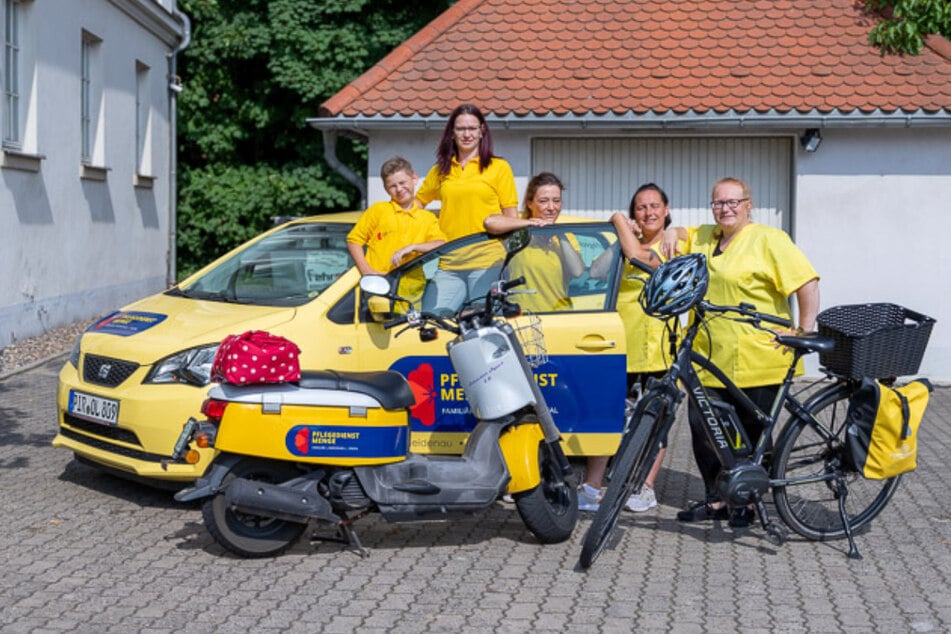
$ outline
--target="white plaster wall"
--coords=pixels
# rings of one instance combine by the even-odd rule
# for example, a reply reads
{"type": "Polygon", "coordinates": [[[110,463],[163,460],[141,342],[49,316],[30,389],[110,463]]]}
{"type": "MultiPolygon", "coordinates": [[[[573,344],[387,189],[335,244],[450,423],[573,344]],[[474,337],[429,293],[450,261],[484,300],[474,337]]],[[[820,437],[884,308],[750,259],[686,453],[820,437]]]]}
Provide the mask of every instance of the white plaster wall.
{"type": "Polygon", "coordinates": [[[868,302],[892,302],[937,319],[920,372],[937,380],[951,381],[951,256],[945,246],[951,233],[951,129],[894,129],[823,130],[823,142],[815,154],[798,153],[795,214],[795,239],[821,274],[822,306],[868,302]]]}
{"type": "Polygon", "coordinates": [[[167,45],[107,0],[72,0],[68,2],[29,2],[31,30],[20,37],[34,37],[35,69],[31,106],[37,130],[35,147],[24,147],[25,151],[45,156],[38,174],[6,168],[0,171],[0,225],[7,245],[0,254],[0,346],[76,320],[103,314],[164,287],[167,267],[169,212],[169,134],[167,86],[167,45]],[[82,28],[101,38],[104,122],[104,165],[109,171],[105,182],[79,179],[81,154],[79,62],[82,28]],[[152,154],[153,188],[135,188],[135,60],[148,64],[153,133],[152,154]]]}

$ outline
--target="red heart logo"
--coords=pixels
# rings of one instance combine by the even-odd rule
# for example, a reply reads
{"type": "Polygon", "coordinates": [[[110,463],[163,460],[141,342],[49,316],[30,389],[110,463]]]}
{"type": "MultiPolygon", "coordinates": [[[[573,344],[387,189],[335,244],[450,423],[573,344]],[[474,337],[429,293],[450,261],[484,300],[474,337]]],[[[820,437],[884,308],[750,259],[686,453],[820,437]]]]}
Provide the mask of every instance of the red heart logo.
{"type": "Polygon", "coordinates": [[[294,440],[295,447],[301,455],[306,455],[307,453],[310,432],[309,428],[305,427],[297,431],[294,440]]]}
{"type": "Polygon", "coordinates": [[[409,372],[408,377],[409,384],[415,397],[415,404],[410,407],[411,415],[426,426],[432,426],[435,421],[435,399],[436,395],[434,381],[434,372],[432,366],[428,364],[422,364],[416,369],[409,372]]]}

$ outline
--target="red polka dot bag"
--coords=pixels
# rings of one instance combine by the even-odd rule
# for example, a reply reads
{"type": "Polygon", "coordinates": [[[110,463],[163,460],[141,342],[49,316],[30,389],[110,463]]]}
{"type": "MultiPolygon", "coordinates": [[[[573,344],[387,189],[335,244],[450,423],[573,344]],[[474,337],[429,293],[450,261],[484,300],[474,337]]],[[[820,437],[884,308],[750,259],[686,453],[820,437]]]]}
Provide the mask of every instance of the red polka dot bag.
{"type": "Polygon", "coordinates": [[[300,380],[299,347],[286,338],[263,331],[248,331],[241,334],[228,336],[221,343],[212,364],[211,380],[239,385],[291,382],[300,380]]]}

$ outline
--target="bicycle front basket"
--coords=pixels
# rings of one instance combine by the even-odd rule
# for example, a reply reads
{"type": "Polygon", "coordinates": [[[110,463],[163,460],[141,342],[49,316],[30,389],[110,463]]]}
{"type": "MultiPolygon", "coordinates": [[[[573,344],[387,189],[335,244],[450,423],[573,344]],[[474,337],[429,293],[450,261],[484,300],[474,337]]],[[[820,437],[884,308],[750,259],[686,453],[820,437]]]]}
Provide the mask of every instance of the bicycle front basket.
{"type": "Polygon", "coordinates": [[[523,323],[514,327],[526,359],[531,367],[536,368],[548,362],[548,355],[543,332],[541,319],[535,314],[524,310],[522,317],[523,323]]]}
{"type": "Polygon", "coordinates": [[[820,335],[832,337],[835,341],[835,347],[832,351],[820,354],[820,363],[833,373],[856,379],[864,377],[883,378],[917,374],[935,320],[931,318],[898,305],[887,303],[867,303],[832,307],[820,313],[817,317],[820,335]]]}

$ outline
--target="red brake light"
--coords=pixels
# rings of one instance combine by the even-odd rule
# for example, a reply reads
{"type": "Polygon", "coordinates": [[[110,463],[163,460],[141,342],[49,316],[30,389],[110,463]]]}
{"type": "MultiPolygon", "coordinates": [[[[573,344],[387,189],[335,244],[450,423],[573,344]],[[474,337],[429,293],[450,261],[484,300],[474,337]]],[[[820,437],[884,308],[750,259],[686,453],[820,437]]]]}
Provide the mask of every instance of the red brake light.
{"type": "Polygon", "coordinates": [[[207,417],[216,421],[220,420],[223,416],[228,403],[227,401],[212,399],[208,399],[204,401],[201,409],[202,413],[207,417]]]}

